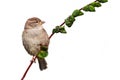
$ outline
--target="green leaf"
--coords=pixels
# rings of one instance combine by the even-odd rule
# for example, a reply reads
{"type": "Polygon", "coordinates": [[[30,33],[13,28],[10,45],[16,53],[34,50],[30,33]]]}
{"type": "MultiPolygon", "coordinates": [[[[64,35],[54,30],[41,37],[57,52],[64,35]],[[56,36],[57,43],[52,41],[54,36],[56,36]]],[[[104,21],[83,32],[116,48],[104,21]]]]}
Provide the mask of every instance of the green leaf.
{"type": "Polygon", "coordinates": [[[94,6],[90,5],[89,6],[89,11],[91,12],[95,12],[95,10],[94,6]]]}
{"type": "Polygon", "coordinates": [[[72,15],[68,17],[68,19],[70,22],[74,22],[75,20],[74,15],[73,17],[72,15]]]}
{"type": "Polygon", "coordinates": [[[75,17],[83,15],[84,13],[77,9],[73,11],[72,16],[75,17]]]}
{"type": "Polygon", "coordinates": [[[48,56],[48,52],[46,51],[41,50],[38,54],[37,56],[40,58],[44,58],[48,56]]]}
{"type": "Polygon", "coordinates": [[[65,20],[65,24],[69,27],[71,27],[74,21],[75,21],[75,17],[71,15],[72,16],[70,16],[65,20]]]}
{"type": "Polygon", "coordinates": [[[61,33],[67,33],[64,26],[61,26],[59,30],[60,30],[61,33]]]}
{"type": "Polygon", "coordinates": [[[84,11],[89,11],[89,6],[88,5],[84,7],[83,8],[84,11]]]}
{"type": "Polygon", "coordinates": [[[74,22],[70,22],[67,18],[65,21],[65,24],[69,27],[71,27],[73,23],[74,22]]]}
{"type": "Polygon", "coordinates": [[[100,2],[94,2],[89,5],[91,5],[95,7],[101,7],[101,6],[100,2]]]}
{"type": "Polygon", "coordinates": [[[53,29],[52,33],[58,33],[58,30],[57,29],[53,29]]]}
{"type": "Polygon", "coordinates": [[[53,33],[60,33],[58,32],[63,33],[67,33],[64,27],[65,26],[55,26],[57,27],[53,29],[53,33]]]}
{"type": "Polygon", "coordinates": [[[102,3],[108,2],[108,0],[97,0],[102,3]]]}
{"type": "Polygon", "coordinates": [[[91,5],[88,5],[84,7],[83,8],[84,11],[95,12],[95,7],[91,5]]]}
{"type": "Polygon", "coordinates": [[[59,33],[59,26],[55,26],[57,27],[53,29],[52,33],[59,33]]]}

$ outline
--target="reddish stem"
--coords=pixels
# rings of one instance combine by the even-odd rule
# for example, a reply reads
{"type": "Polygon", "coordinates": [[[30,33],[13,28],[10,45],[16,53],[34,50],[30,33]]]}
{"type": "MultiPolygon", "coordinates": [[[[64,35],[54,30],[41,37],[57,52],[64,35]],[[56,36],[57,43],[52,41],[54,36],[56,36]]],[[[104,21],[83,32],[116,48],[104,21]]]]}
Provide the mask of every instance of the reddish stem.
{"type": "Polygon", "coordinates": [[[49,38],[50,40],[51,38],[54,34],[55,33],[53,33],[52,33],[49,38]]]}
{"type": "MultiPolygon", "coordinates": [[[[30,64],[29,65],[24,74],[22,78],[21,79],[21,80],[25,80],[24,79],[26,75],[33,63],[33,61],[34,63],[37,57],[37,56],[38,55],[34,56],[33,57],[30,64]]],[[[54,34],[53,32],[49,37],[50,40],[51,38],[54,34]]],[[[59,26],[63,26],[65,24],[65,20],[64,22],[59,26]]],[[[82,8],[78,9],[80,10],[84,9],[82,8]]],[[[99,0],[95,0],[94,2],[98,1],[99,0]]]]}
{"type": "Polygon", "coordinates": [[[34,55],[30,63],[23,76],[21,79],[21,80],[25,80],[24,79],[26,75],[33,63],[33,61],[34,63],[37,57],[37,54],[35,57],[34,55]]]}

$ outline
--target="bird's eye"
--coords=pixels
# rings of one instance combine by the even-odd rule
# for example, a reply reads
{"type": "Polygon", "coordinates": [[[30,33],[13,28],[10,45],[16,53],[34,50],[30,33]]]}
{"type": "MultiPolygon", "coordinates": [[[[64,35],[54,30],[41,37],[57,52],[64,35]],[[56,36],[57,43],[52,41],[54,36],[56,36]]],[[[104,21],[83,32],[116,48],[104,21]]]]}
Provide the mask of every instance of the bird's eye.
{"type": "Polygon", "coordinates": [[[38,23],[37,19],[35,22],[36,23],[38,23]]]}

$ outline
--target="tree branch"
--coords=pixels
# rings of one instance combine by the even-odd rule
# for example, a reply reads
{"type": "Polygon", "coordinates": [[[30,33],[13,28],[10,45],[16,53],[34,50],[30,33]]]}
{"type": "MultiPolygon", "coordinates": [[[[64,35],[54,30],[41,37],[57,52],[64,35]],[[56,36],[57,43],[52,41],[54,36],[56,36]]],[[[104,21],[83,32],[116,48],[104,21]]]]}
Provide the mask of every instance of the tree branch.
{"type": "Polygon", "coordinates": [[[23,76],[21,79],[21,80],[25,80],[24,79],[26,75],[33,63],[33,61],[34,63],[37,57],[37,54],[35,57],[34,55],[30,63],[23,76]]]}
{"type": "MultiPolygon", "coordinates": [[[[25,80],[24,79],[26,75],[33,63],[33,61],[34,63],[37,57],[37,54],[35,57],[34,55],[30,63],[23,76],[21,79],[21,80],[25,80]]],[[[97,2],[97,1],[101,3],[104,3],[108,1],[109,0],[96,0],[93,2],[97,2]]],[[[49,37],[50,40],[55,33],[52,33],[49,37]]],[[[65,21],[59,26],[63,26],[66,22],[65,21]]],[[[80,10],[84,10],[85,12],[84,8],[85,6],[79,9],[80,10]]],[[[93,6],[95,7],[99,6],[97,5],[98,6],[93,6]]],[[[89,5],[92,3],[88,4],[89,5]]],[[[89,11],[89,10],[88,9],[88,11],[89,11]]]]}

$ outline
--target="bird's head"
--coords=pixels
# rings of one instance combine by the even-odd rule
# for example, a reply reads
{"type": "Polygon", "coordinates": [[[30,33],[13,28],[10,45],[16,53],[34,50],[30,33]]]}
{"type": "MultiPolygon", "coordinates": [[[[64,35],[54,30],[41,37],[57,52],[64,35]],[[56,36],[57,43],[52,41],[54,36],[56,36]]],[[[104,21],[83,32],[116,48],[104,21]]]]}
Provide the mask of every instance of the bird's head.
{"type": "Polygon", "coordinates": [[[34,27],[39,27],[43,24],[45,23],[45,22],[36,17],[32,17],[34,18],[30,18],[26,21],[25,25],[25,29],[36,28],[34,27]]]}

